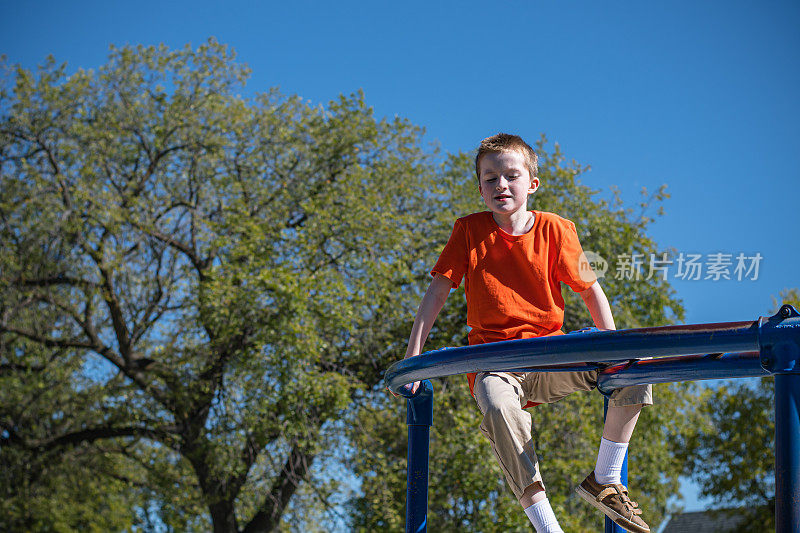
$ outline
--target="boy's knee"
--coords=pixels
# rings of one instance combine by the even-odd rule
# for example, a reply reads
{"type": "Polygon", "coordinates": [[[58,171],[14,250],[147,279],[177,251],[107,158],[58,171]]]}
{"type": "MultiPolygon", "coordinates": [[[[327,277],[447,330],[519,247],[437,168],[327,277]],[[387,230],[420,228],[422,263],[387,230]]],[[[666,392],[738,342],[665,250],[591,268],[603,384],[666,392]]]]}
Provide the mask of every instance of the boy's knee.
{"type": "Polygon", "coordinates": [[[479,407],[484,416],[488,416],[494,418],[501,416],[508,412],[511,408],[509,403],[496,398],[486,397],[480,403],[479,407]]]}
{"type": "Polygon", "coordinates": [[[610,399],[610,406],[614,407],[637,406],[653,405],[652,385],[635,385],[615,390],[610,399]]]}
{"type": "Polygon", "coordinates": [[[493,435],[499,432],[503,434],[510,433],[528,433],[530,430],[530,415],[519,406],[500,402],[493,402],[485,406],[483,413],[483,420],[481,426],[484,430],[493,435]]]}
{"type": "Polygon", "coordinates": [[[490,416],[496,416],[504,414],[514,410],[521,410],[519,395],[513,387],[503,382],[501,387],[495,382],[489,387],[482,387],[480,390],[476,388],[476,397],[481,411],[485,414],[490,413],[490,416]]]}
{"type": "Polygon", "coordinates": [[[485,419],[494,420],[501,420],[506,418],[510,410],[506,404],[489,399],[482,408],[483,414],[485,419]]]}
{"type": "Polygon", "coordinates": [[[501,404],[519,404],[520,400],[520,392],[519,385],[511,381],[508,377],[495,374],[486,373],[479,376],[475,383],[474,390],[475,396],[482,411],[501,404]]]}

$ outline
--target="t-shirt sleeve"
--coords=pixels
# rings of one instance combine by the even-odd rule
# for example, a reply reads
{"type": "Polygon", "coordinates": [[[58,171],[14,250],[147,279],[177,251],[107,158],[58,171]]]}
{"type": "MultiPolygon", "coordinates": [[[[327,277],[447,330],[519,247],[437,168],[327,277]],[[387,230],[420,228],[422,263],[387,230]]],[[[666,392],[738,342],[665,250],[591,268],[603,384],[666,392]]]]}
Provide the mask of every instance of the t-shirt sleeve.
{"type": "Polygon", "coordinates": [[[592,286],[597,279],[581,247],[574,224],[569,222],[563,232],[557,263],[557,269],[559,280],[567,284],[574,292],[581,292],[592,286]]]}
{"type": "Polygon", "coordinates": [[[455,222],[453,230],[450,237],[434,267],[431,271],[431,275],[441,274],[449,279],[452,283],[452,288],[457,288],[466,272],[468,263],[468,258],[466,228],[460,219],[455,222]]]}

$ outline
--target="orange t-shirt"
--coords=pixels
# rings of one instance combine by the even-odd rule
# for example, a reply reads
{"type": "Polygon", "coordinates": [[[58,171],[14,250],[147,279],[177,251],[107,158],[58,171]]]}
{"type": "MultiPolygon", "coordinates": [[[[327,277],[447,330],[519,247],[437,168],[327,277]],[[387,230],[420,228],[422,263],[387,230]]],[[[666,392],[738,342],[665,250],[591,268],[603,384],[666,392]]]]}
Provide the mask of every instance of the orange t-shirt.
{"type": "MultiPolygon", "coordinates": [[[[431,273],[445,275],[457,288],[463,278],[467,302],[467,324],[470,329],[468,336],[470,345],[559,334],[564,319],[564,302],[559,283],[564,282],[576,292],[586,291],[597,279],[586,261],[581,259],[583,252],[573,223],[552,213],[533,211],[535,217],[532,229],[525,234],[516,236],[507,234],[496,223],[491,212],[485,211],[460,218],[456,221],[451,235],[431,273]]],[[[467,374],[471,393],[474,385],[475,374],[467,374]]]]}

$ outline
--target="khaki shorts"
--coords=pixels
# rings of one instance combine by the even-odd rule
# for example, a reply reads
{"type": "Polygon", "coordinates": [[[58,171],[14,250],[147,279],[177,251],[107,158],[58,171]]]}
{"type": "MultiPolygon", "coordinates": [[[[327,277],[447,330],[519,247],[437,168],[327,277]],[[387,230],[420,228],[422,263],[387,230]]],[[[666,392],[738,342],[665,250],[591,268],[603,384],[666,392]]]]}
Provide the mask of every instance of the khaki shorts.
{"type": "MultiPolygon", "coordinates": [[[[589,391],[597,386],[597,371],[592,371],[578,372],[530,372],[526,373],[504,372],[484,372],[476,376],[474,392],[477,403],[484,416],[480,428],[489,440],[495,455],[515,496],[519,499],[526,488],[537,482],[543,484],[531,436],[532,423],[530,414],[521,407],[529,402],[540,403],[553,403],[576,391],[589,391]]],[[[615,390],[609,399],[609,406],[614,407],[641,404],[652,405],[652,385],[638,385],[615,390]]]]}

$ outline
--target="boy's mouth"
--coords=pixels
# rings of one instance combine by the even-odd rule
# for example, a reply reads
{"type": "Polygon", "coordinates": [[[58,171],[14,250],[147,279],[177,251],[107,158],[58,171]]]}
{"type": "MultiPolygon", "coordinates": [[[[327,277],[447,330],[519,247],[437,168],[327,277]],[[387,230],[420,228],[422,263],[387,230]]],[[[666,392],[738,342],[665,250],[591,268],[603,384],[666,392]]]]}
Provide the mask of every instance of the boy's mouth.
{"type": "Polygon", "coordinates": [[[510,199],[513,197],[510,195],[497,195],[499,196],[495,196],[496,201],[497,200],[510,199]]]}

